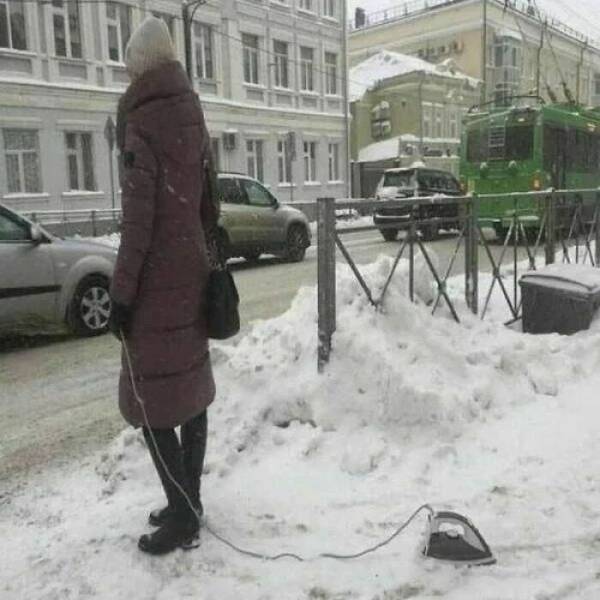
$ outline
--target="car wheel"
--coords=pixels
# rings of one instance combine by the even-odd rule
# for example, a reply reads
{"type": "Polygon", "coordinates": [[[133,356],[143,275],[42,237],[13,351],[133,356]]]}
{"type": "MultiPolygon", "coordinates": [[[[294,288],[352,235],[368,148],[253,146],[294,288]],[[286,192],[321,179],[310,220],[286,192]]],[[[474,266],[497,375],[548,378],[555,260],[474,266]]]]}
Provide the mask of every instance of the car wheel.
{"type": "Polygon", "coordinates": [[[69,306],[68,315],[68,323],[73,332],[80,336],[89,337],[105,333],[108,329],[108,323],[110,314],[111,304],[109,293],[109,284],[106,278],[99,276],[90,276],[81,281],[77,287],[69,306]]]}
{"type": "Polygon", "coordinates": [[[384,239],[384,240],[389,241],[395,241],[397,238],[398,234],[398,230],[396,229],[389,229],[385,228],[387,229],[381,229],[380,232],[384,239]]]}
{"type": "Polygon", "coordinates": [[[254,263],[258,261],[262,253],[259,251],[251,251],[253,252],[248,252],[244,253],[243,257],[247,262],[254,263]]]}
{"type": "Polygon", "coordinates": [[[302,225],[292,225],[288,231],[285,256],[288,261],[293,262],[298,262],[302,261],[305,255],[308,242],[308,238],[306,230],[302,225]]]}

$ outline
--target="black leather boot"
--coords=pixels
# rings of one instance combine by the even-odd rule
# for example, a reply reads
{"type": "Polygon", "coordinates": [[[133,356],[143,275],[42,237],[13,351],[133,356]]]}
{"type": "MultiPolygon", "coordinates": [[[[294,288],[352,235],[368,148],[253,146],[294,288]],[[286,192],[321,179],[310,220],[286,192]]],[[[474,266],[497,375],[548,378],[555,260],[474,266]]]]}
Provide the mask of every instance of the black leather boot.
{"type": "MultiPolygon", "coordinates": [[[[200,486],[207,444],[207,413],[205,411],[199,415],[191,419],[181,427],[181,444],[183,455],[183,465],[190,494],[190,498],[199,518],[204,514],[203,507],[200,497],[200,486]]],[[[149,516],[149,524],[156,527],[162,526],[173,513],[173,508],[170,503],[166,506],[152,511],[149,516]]]]}
{"type": "Polygon", "coordinates": [[[183,465],[183,452],[176,435],[174,429],[156,429],[150,430],[144,428],[144,436],[167,498],[170,511],[157,531],[149,535],[141,535],[138,545],[141,551],[156,555],[165,554],[179,548],[187,548],[197,546],[197,537],[199,529],[199,520],[190,504],[193,493],[189,486],[183,465]]]}

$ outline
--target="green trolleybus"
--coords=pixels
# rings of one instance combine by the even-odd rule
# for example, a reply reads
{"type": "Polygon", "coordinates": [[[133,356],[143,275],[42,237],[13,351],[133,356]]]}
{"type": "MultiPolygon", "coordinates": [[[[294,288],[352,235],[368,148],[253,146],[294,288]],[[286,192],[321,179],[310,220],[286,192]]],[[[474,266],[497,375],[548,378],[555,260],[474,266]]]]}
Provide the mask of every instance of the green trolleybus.
{"type": "MultiPolygon", "coordinates": [[[[588,189],[600,186],[600,109],[589,110],[572,104],[546,104],[536,97],[520,97],[509,107],[474,107],[465,118],[461,142],[460,179],[464,191],[482,195],[534,191],[549,189],[588,189]]],[[[493,226],[500,235],[506,230],[507,223],[514,214],[514,203],[511,199],[502,201],[483,198],[480,204],[479,216],[482,223],[493,226]]],[[[525,200],[518,203],[518,213],[533,229],[538,227],[542,200],[525,200]]]]}

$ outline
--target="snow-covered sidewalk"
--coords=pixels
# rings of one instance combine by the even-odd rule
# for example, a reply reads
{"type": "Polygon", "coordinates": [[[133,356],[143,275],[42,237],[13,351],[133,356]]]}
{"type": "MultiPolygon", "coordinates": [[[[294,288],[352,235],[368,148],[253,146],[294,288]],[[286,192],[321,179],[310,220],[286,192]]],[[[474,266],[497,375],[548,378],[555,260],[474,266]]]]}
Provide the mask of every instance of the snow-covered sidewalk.
{"type": "MultiPolygon", "coordinates": [[[[404,533],[379,552],[354,561],[314,560],[299,564],[289,559],[272,563],[240,556],[204,532],[200,549],[159,558],[146,557],[136,549],[137,537],[147,529],[146,514],[164,500],[140,434],[127,429],[105,451],[59,471],[52,471],[0,496],[3,557],[0,573],[0,596],[3,600],[89,598],[245,600],[385,600],[445,598],[459,600],[597,599],[600,595],[600,466],[599,403],[600,321],[576,337],[527,336],[470,316],[461,301],[460,279],[449,285],[461,312],[462,324],[456,324],[443,312],[432,318],[428,307],[407,301],[406,263],[401,263],[383,313],[374,313],[347,267],[338,268],[338,325],[331,362],[323,376],[316,373],[316,289],[303,289],[286,315],[258,324],[236,346],[216,345],[212,348],[219,395],[210,411],[210,436],[203,495],[209,525],[242,547],[269,554],[290,551],[310,557],[322,552],[354,553],[386,537],[423,502],[467,514],[481,530],[499,561],[494,567],[457,568],[420,557],[426,518],[422,515],[404,533]]],[[[383,257],[364,272],[379,288],[384,284],[392,259],[383,257]]],[[[431,281],[422,274],[417,292],[428,300],[431,281]]]]}

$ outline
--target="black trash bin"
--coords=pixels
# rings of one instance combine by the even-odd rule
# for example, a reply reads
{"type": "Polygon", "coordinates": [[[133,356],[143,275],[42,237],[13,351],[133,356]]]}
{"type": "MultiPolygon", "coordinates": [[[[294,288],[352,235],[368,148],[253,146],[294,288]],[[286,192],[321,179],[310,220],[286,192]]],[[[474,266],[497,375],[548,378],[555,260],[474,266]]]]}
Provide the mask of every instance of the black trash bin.
{"type": "Polygon", "coordinates": [[[569,335],[589,328],[596,309],[600,306],[600,269],[586,265],[577,265],[562,264],[558,265],[550,265],[524,275],[519,282],[522,294],[523,318],[523,331],[532,334],[553,333],[569,335]]]}

